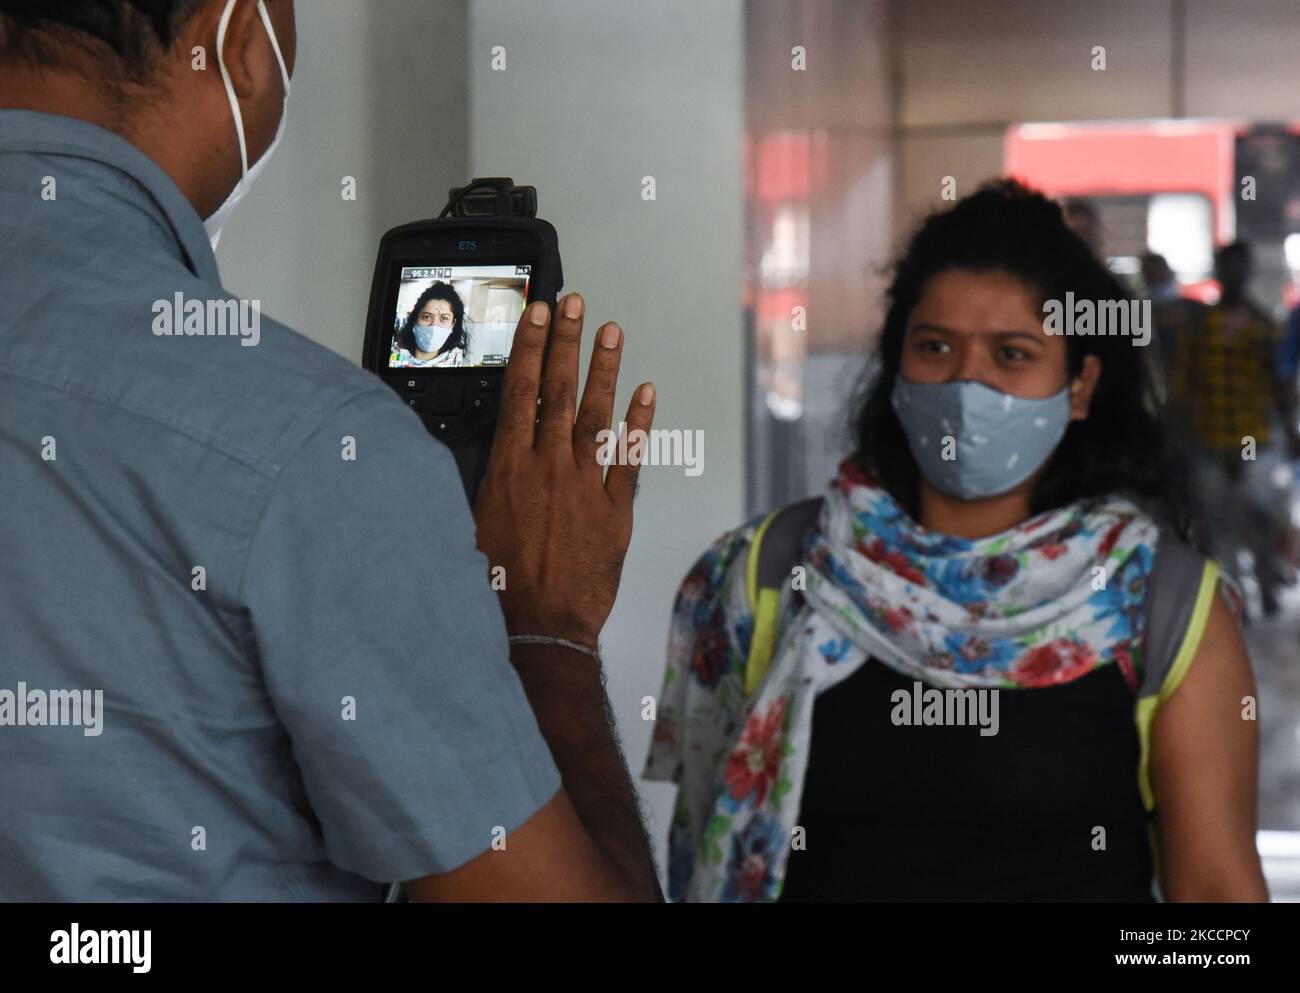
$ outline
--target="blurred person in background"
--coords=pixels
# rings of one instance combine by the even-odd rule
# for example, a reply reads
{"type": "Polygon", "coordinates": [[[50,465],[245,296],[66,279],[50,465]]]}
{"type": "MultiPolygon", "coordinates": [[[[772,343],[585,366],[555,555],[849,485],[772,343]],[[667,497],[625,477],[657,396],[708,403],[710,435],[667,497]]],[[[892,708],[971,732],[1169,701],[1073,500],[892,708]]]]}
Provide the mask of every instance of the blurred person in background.
{"type": "MultiPolygon", "coordinates": [[[[1300,574],[1300,530],[1291,519],[1291,505],[1300,489],[1300,467],[1293,452],[1288,452],[1290,461],[1277,483],[1282,483],[1278,497],[1280,523],[1283,531],[1281,571],[1285,580],[1293,583],[1300,574]]],[[[1296,405],[1297,379],[1300,374],[1300,305],[1289,312],[1283,333],[1282,347],[1279,354],[1277,374],[1281,389],[1290,395],[1292,405],[1296,405]]]]}
{"type": "Polygon", "coordinates": [[[1066,222],[1072,231],[1079,236],[1097,257],[1104,260],[1100,215],[1095,204],[1090,200],[1078,198],[1071,198],[1064,201],[1063,210],[1066,222]]]}
{"type": "Polygon", "coordinates": [[[1162,255],[1148,252],[1140,256],[1140,268],[1145,296],[1156,304],[1164,304],[1175,302],[1180,299],[1178,284],[1173,272],[1162,255]]]}
{"type": "Polygon", "coordinates": [[[1268,897],[1255,846],[1257,727],[1241,719],[1240,699],[1256,692],[1232,599],[1220,585],[1218,567],[1185,541],[1183,502],[1140,350],[1124,337],[1047,334],[1042,304],[1053,299],[1124,299],[1123,289],[1049,199],[1003,180],[926,220],[895,269],[875,377],[857,422],[857,447],[821,497],[751,521],[719,538],[688,573],[674,603],[663,693],[644,775],[679,786],[669,841],[669,894],[674,901],[1151,901],[1154,875],[1168,900],[1263,901],[1268,897]],[[915,701],[953,692],[981,714],[978,722],[920,716],[915,701]]]}
{"type": "Polygon", "coordinates": [[[1175,353],[1177,339],[1190,321],[1197,319],[1201,306],[1198,302],[1184,298],[1180,295],[1178,283],[1164,256],[1154,253],[1144,253],[1140,259],[1143,294],[1152,304],[1153,346],[1147,353],[1156,391],[1161,403],[1167,398],[1169,376],[1175,353]]]}
{"type": "Polygon", "coordinates": [[[1263,613],[1269,617],[1277,611],[1280,580],[1278,557],[1284,509],[1269,478],[1281,455],[1291,459],[1300,455],[1294,382],[1288,383],[1279,362],[1281,339],[1276,323],[1246,293],[1253,267],[1249,244],[1238,241],[1223,246],[1215,253],[1215,274],[1221,288],[1221,298],[1188,323],[1177,337],[1170,373],[1168,402],[1170,423],[1181,435],[1190,453],[1196,515],[1204,526],[1208,548],[1229,571],[1237,571],[1239,551],[1249,551],[1263,613]],[[1274,420],[1281,427],[1281,438],[1275,437],[1274,420]]]}
{"type": "Polygon", "coordinates": [[[1280,352],[1277,373],[1283,388],[1295,394],[1297,376],[1300,372],[1300,306],[1296,306],[1289,314],[1283,335],[1283,340],[1280,352]]]}

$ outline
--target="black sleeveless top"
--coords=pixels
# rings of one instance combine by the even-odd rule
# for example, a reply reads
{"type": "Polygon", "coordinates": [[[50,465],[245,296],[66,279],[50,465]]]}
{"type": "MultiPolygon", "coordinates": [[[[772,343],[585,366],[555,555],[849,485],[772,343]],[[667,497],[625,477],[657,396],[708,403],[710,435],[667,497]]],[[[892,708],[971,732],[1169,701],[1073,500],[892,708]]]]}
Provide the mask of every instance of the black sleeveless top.
{"type": "Polygon", "coordinates": [[[1107,665],[1060,686],[999,691],[999,733],[982,737],[978,726],[896,726],[891,719],[897,689],[912,695],[914,681],[871,658],[844,680],[819,694],[814,706],[810,750],[798,824],[805,829],[806,848],[791,850],[779,901],[1095,901],[1152,902],[1152,863],[1145,810],[1137,784],[1140,744],[1134,718],[1135,695],[1116,665],[1107,665]]]}

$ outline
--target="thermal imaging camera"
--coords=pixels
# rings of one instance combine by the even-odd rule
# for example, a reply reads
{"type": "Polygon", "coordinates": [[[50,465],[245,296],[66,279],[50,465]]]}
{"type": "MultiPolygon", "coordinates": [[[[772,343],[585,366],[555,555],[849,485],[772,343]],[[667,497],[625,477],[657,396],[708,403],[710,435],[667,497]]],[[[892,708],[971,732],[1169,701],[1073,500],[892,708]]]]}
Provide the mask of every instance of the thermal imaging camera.
{"type": "Polygon", "coordinates": [[[421,418],[428,431],[452,450],[471,505],[486,466],[500,401],[501,388],[517,324],[527,304],[540,299],[553,308],[563,281],[557,234],[550,223],[536,217],[536,188],[516,186],[509,177],[475,178],[468,186],[450,189],[448,203],[437,218],[405,224],[388,231],[381,240],[371,289],[362,365],[388,383],[421,418]]]}

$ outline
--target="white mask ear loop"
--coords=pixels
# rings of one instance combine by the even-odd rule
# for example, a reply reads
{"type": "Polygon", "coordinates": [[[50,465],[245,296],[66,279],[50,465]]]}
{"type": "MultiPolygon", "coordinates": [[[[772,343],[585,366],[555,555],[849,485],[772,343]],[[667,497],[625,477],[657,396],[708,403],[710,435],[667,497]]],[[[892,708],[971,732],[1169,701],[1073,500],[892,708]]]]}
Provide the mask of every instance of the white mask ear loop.
{"type": "Polygon", "coordinates": [[[261,170],[265,167],[285,130],[290,83],[287,67],[265,4],[258,0],[258,11],[279,64],[284,92],[282,111],[276,134],[269,146],[256,163],[249,165],[247,144],[240,106],[229,73],[224,62],[224,38],[237,0],[229,0],[218,25],[217,40],[217,58],[230,106],[238,140],[241,165],[241,176],[221,206],[203,221],[212,247],[216,250],[224,223],[233,212],[261,170]]]}
{"type": "Polygon", "coordinates": [[[219,68],[231,107],[238,140],[241,162],[241,179],[248,172],[247,151],[242,116],[229,74],[224,64],[223,49],[225,34],[237,0],[228,0],[219,23],[217,33],[216,52],[219,68]]]}
{"type": "MultiPolygon", "coordinates": [[[[228,71],[224,62],[223,50],[225,34],[238,0],[229,0],[218,25],[216,51],[219,68],[231,107],[238,140],[241,162],[241,180],[249,171],[247,147],[241,109],[228,71]]],[[[289,95],[290,79],[278,39],[263,0],[258,0],[258,11],[267,32],[281,72],[285,102],[289,95]]]]}

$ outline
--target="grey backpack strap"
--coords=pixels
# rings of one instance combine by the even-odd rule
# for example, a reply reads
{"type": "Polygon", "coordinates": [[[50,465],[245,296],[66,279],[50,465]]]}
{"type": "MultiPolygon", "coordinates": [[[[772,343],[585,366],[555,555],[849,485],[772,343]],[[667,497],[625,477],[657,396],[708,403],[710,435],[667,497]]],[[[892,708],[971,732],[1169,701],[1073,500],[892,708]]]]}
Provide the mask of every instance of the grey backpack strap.
{"type": "Polygon", "coordinates": [[[1201,585],[1206,560],[1200,553],[1184,542],[1171,530],[1162,527],[1156,546],[1152,570],[1147,580],[1146,625],[1143,647],[1144,666],[1138,696],[1144,697],[1158,694],[1174,664],[1192,619],[1201,585]]]}
{"type": "Polygon", "coordinates": [[[758,588],[780,589],[789,583],[791,571],[802,559],[805,537],[815,524],[823,502],[823,497],[816,497],[790,505],[780,510],[767,526],[761,542],[756,575],[758,588]]]}

